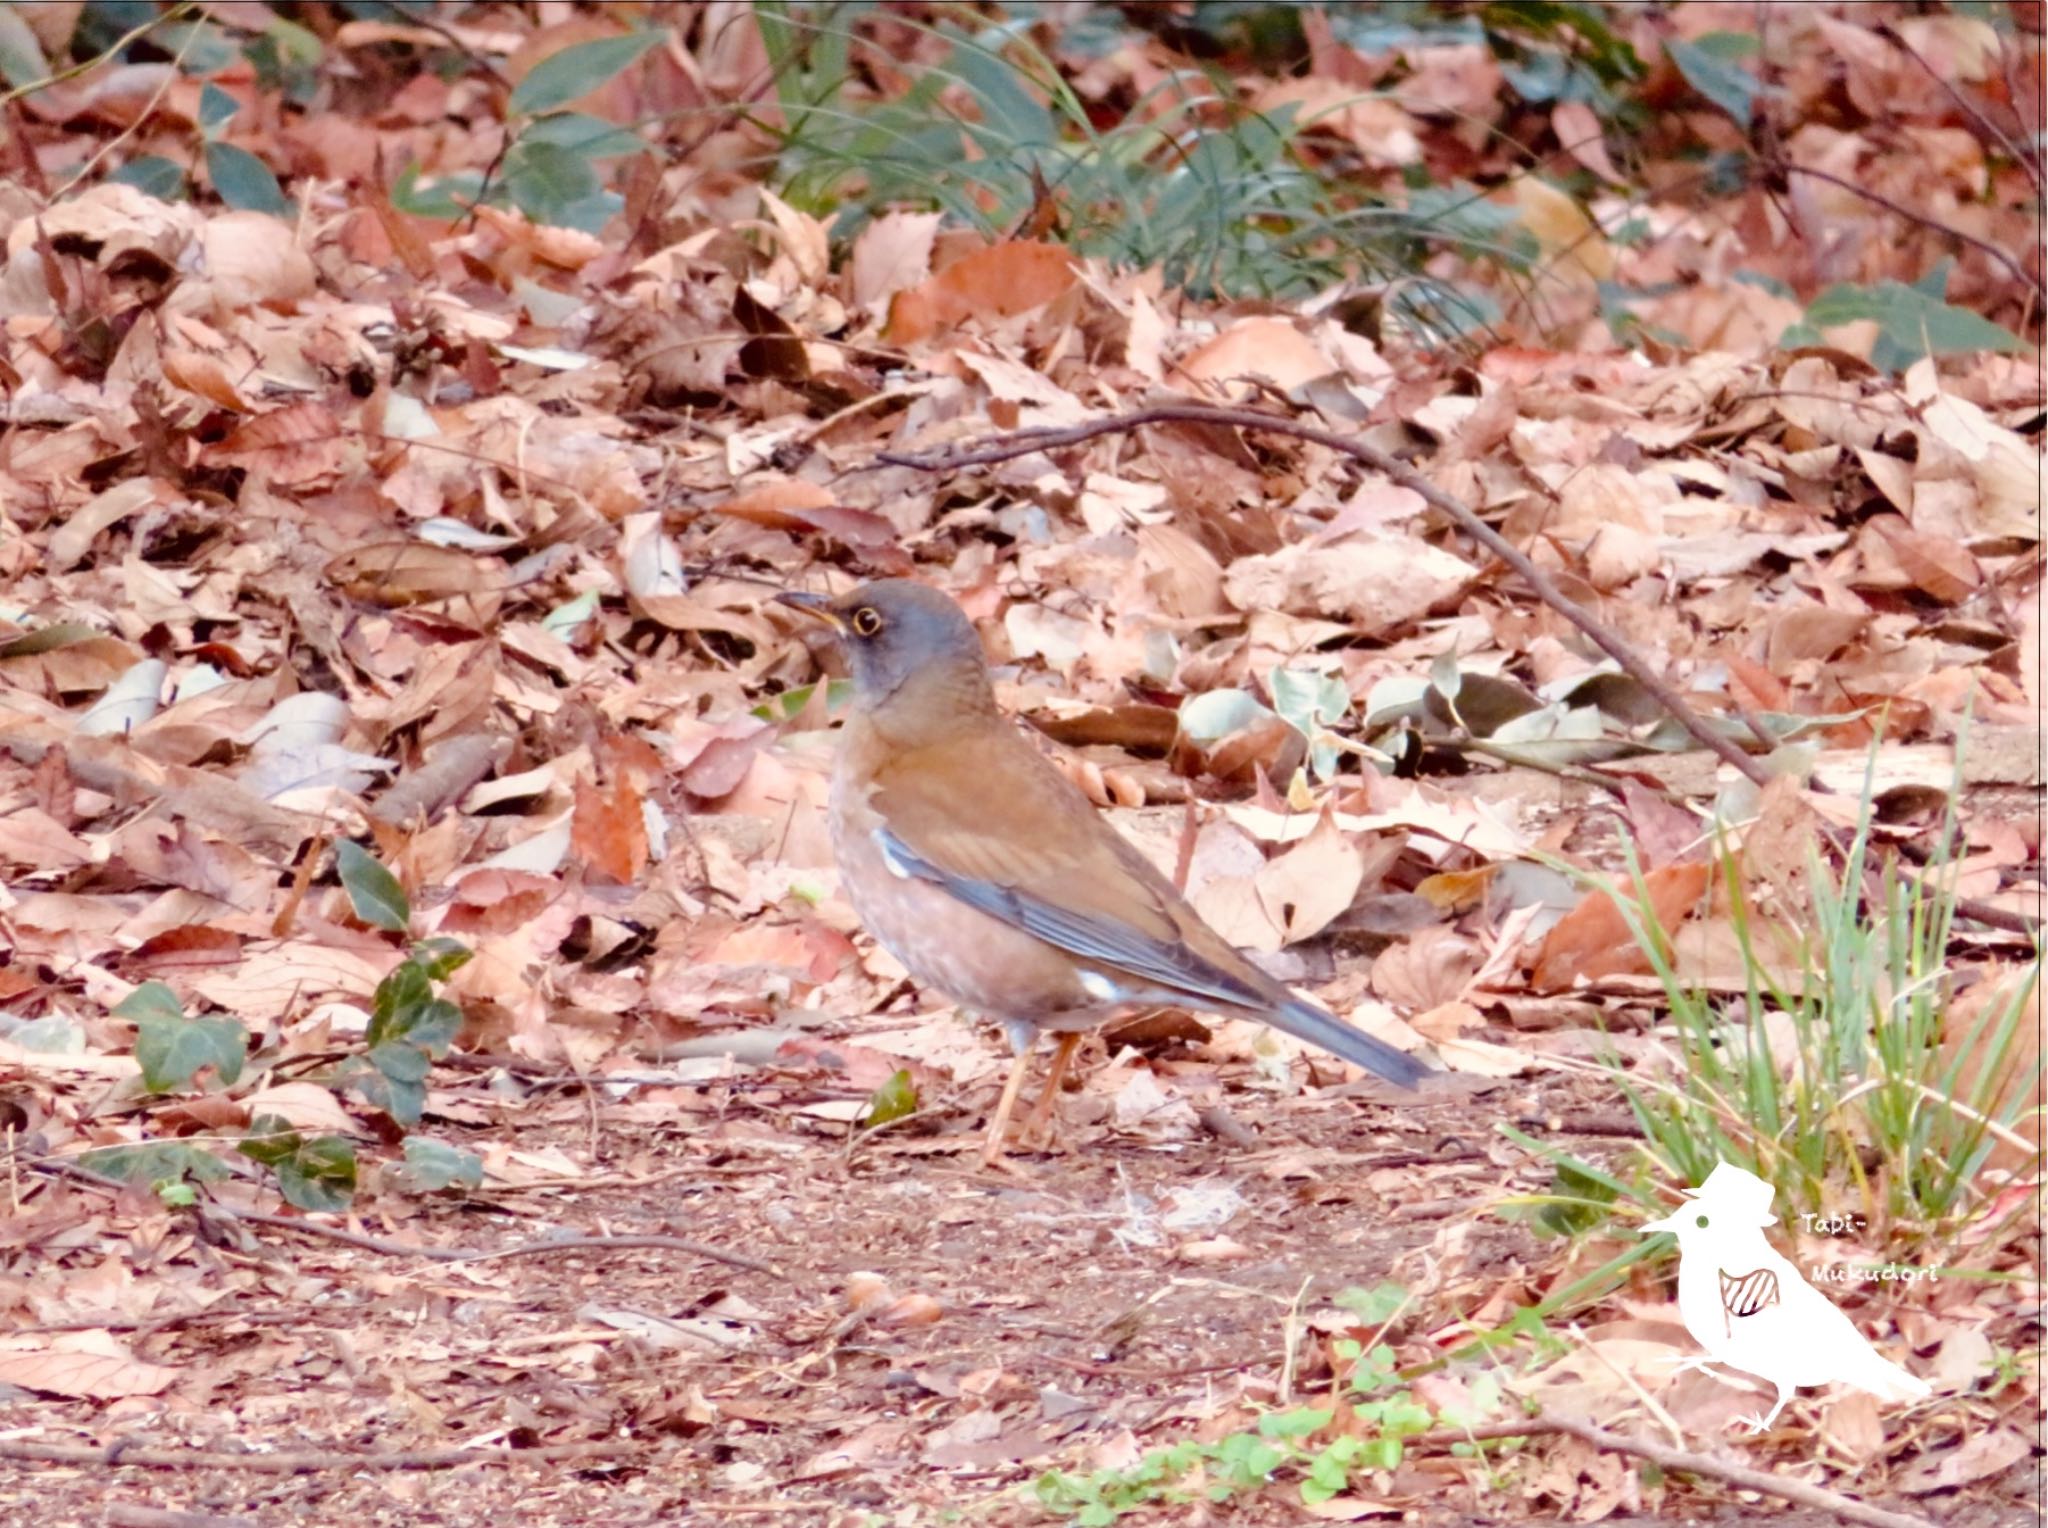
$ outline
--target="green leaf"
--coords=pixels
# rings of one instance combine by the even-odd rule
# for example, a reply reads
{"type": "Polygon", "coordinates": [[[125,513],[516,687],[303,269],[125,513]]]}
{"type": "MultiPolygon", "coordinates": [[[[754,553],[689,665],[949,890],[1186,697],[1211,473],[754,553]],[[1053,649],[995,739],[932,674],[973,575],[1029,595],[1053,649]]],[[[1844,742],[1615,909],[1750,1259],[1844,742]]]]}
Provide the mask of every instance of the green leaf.
{"type": "Polygon", "coordinates": [[[262,1165],[274,1168],[294,1155],[304,1143],[301,1134],[279,1115],[267,1113],[254,1117],[243,1139],[236,1148],[239,1153],[262,1165]]]}
{"type": "Polygon", "coordinates": [[[407,1040],[436,1057],[444,1053],[459,1032],[462,1016],[460,1008],[445,999],[436,998],[420,1005],[406,1016],[404,1035],[407,1040]]]}
{"type": "Polygon", "coordinates": [[[29,1021],[16,1021],[0,1013],[0,1036],[24,1050],[42,1054],[65,1055],[82,1055],[86,1049],[86,1034],[82,1026],[70,1018],[60,1015],[52,1015],[29,1021]]]}
{"type": "Polygon", "coordinates": [[[416,961],[409,959],[396,966],[379,984],[373,996],[372,1012],[365,1037],[367,1047],[373,1048],[390,1040],[406,1038],[413,1021],[414,1012],[433,997],[425,969],[416,961]]]}
{"type": "Polygon", "coordinates": [[[323,1135],[304,1142],[292,1156],[276,1164],[279,1189],[287,1203],[307,1211],[339,1211],[347,1208],[353,1197],[357,1183],[357,1167],[353,1143],[344,1136],[323,1135]]]}
{"type": "Polygon", "coordinates": [[[28,25],[23,13],[25,8],[16,6],[0,10],[0,74],[10,86],[19,87],[47,78],[50,70],[35,33],[28,25]]]}
{"type": "Polygon", "coordinates": [[[404,1041],[394,1041],[372,1047],[367,1053],[367,1059],[385,1078],[396,1082],[412,1084],[423,1083],[430,1070],[430,1058],[420,1046],[404,1041]]]}
{"type": "Polygon", "coordinates": [[[200,1070],[211,1065],[223,1084],[232,1084],[239,1077],[247,1052],[247,1030],[234,1018],[189,1018],[154,1014],[140,1019],[134,1055],[142,1071],[146,1089],[156,1094],[189,1087],[200,1070]]]}
{"type": "Polygon", "coordinates": [[[522,140],[507,153],[503,168],[503,184],[514,205],[536,223],[552,226],[575,226],[576,211],[601,191],[600,183],[592,164],[578,151],[551,143],[522,140]]]}
{"type": "Polygon", "coordinates": [[[873,1128],[915,1113],[919,1106],[919,1100],[909,1069],[899,1069],[869,1097],[866,1111],[859,1122],[866,1127],[873,1128]]]}
{"type": "Polygon", "coordinates": [[[1972,311],[1949,304],[1926,290],[1891,281],[1867,286],[1837,284],[1817,295],[1807,308],[1806,323],[1822,329],[1860,320],[1875,321],[1880,327],[1880,339],[1872,354],[1873,363],[1896,373],[1924,356],[1985,351],[2022,354],[2030,347],[2012,332],[1972,311]]]}
{"type": "Polygon", "coordinates": [[[198,124],[203,135],[210,139],[215,135],[214,130],[226,124],[240,111],[240,104],[234,97],[209,80],[203,85],[198,110],[198,124]]]}
{"type": "MultiPolygon", "coordinates": [[[[1759,88],[1756,76],[1732,61],[1733,47],[1710,45],[1705,37],[1694,43],[1673,36],[1663,40],[1664,50],[1693,90],[1729,115],[1746,130],[1751,124],[1759,88]]],[[[1754,52],[1754,38],[1749,39],[1754,52]]],[[[1739,34],[1708,34],[1714,36],[1739,34]]]]}
{"type": "Polygon", "coordinates": [[[453,1188],[475,1189],[481,1185],[483,1173],[482,1162],[479,1156],[444,1143],[414,1136],[404,1143],[404,1165],[393,1176],[405,1186],[417,1192],[438,1192],[453,1188]]]}
{"type": "Polygon", "coordinates": [[[575,112],[560,112],[537,119],[520,134],[521,143],[544,142],[573,152],[588,160],[614,158],[638,152],[648,145],[639,135],[598,118],[575,112]]]}
{"type": "Polygon", "coordinates": [[[1335,1415],[1331,1410],[1308,1407],[1300,1407],[1286,1412],[1270,1413],[1260,1417],[1258,1424],[1259,1435],[1269,1439],[1297,1439],[1309,1436],[1327,1426],[1335,1415]]]}
{"type": "Polygon", "coordinates": [[[421,167],[416,164],[408,164],[401,170],[392,187],[391,200],[395,209],[406,214],[445,221],[460,218],[483,192],[483,177],[481,171],[466,171],[432,178],[423,186],[421,167]]]}
{"type": "Polygon", "coordinates": [[[346,1072],[341,1079],[343,1085],[353,1090],[371,1106],[384,1112],[407,1130],[418,1124],[423,1114],[425,1091],[423,1083],[393,1079],[365,1062],[360,1068],[346,1072]]]}
{"type": "Polygon", "coordinates": [[[113,1010],[114,1016],[139,1021],[146,1018],[168,1018],[181,1019],[185,1016],[182,1005],[175,992],[166,984],[158,980],[150,980],[143,983],[127,995],[113,1010]]]}
{"type": "Polygon", "coordinates": [[[167,202],[183,199],[186,187],[184,170],[171,160],[157,155],[143,155],[129,161],[112,172],[107,178],[109,182],[131,186],[158,200],[167,202]]]}
{"type": "Polygon", "coordinates": [[[371,926],[403,934],[411,922],[409,902],[396,877],[353,841],[344,840],[336,850],[337,871],[357,917],[371,926]]]}
{"type": "Polygon", "coordinates": [[[1234,689],[1217,689],[1191,697],[1180,706],[1176,717],[1181,734],[1197,744],[1206,745],[1274,714],[1247,691],[1234,689]]]}
{"type": "Polygon", "coordinates": [[[212,1152],[188,1143],[176,1141],[153,1141],[135,1144],[104,1147],[82,1153],[77,1160],[81,1167],[103,1176],[137,1184],[158,1185],[178,1182],[188,1177],[201,1182],[215,1182],[229,1175],[229,1166],[212,1152]]]}
{"type": "Polygon", "coordinates": [[[431,981],[442,981],[471,960],[474,953],[460,941],[448,936],[435,936],[416,942],[411,959],[431,981]]]}
{"type": "Polygon", "coordinates": [[[1349,712],[1351,697],[1341,675],[1302,668],[1275,668],[1268,678],[1275,711],[1308,742],[1312,772],[1321,780],[1335,775],[1340,751],[1328,726],[1349,712]]]}
{"type": "Polygon", "coordinates": [[[590,589],[550,611],[541,619],[541,627],[551,634],[564,640],[570,640],[578,628],[582,626],[598,609],[598,590],[590,589]]]}
{"type": "Polygon", "coordinates": [[[540,61],[515,88],[507,106],[507,116],[536,115],[570,103],[611,80],[664,40],[665,31],[645,31],[568,46],[540,61]]]}
{"type": "Polygon", "coordinates": [[[256,156],[236,146],[222,142],[208,142],[204,150],[207,173],[214,190],[229,207],[239,210],[251,210],[283,216],[292,212],[293,204],[284,194],[273,172],[256,156]]]}
{"type": "Polygon", "coordinates": [[[1390,1280],[1384,1280],[1369,1289],[1355,1286],[1348,1287],[1336,1296],[1333,1303],[1357,1316],[1362,1326],[1378,1327],[1393,1319],[1408,1301],[1409,1292],[1405,1286],[1390,1280]]]}

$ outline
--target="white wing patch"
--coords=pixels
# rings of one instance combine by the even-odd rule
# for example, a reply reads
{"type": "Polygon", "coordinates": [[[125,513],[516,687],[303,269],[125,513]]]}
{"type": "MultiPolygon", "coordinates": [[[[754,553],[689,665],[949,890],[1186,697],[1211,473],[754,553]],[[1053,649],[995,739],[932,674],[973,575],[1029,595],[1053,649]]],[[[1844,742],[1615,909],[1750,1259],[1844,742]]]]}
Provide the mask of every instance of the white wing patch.
{"type": "Polygon", "coordinates": [[[885,865],[892,875],[899,879],[907,880],[912,879],[915,873],[898,851],[894,835],[884,831],[878,831],[873,835],[885,865]]]}
{"type": "Polygon", "coordinates": [[[1102,973],[1083,969],[1077,972],[1077,979],[1084,992],[1097,1002],[1110,1003],[1122,1000],[1122,990],[1118,984],[1102,973]]]}

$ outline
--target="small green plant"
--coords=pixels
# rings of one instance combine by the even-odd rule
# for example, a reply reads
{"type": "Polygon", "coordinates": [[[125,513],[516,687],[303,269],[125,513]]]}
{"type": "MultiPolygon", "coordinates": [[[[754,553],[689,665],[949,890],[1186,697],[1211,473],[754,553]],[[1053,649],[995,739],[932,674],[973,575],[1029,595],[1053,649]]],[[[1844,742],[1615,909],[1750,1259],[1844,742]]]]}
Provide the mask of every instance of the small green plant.
{"type": "MultiPolygon", "coordinates": [[[[353,1091],[406,1131],[419,1124],[430,1063],[444,1053],[460,1027],[461,1011],[434,989],[470,958],[470,951],[452,938],[419,939],[377,987],[361,1053],[344,1058],[324,1079],[338,1090],[353,1091]]],[[[187,1014],[173,989],[158,980],[139,985],[114,1011],[136,1023],[135,1055],[145,1092],[166,1095],[235,1087],[251,1067],[248,1027],[228,1014],[187,1014]]],[[[359,1181],[354,1143],[347,1135],[328,1133],[304,1135],[279,1115],[255,1115],[233,1152],[270,1170],[285,1201],[304,1210],[339,1211],[351,1203],[359,1181]]],[[[197,1141],[145,1141],[95,1149],[80,1156],[81,1167],[151,1187],[168,1207],[191,1205],[198,1185],[228,1177],[232,1161],[197,1141]]],[[[389,871],[352,842],[337,850],[337,870],[357,916],[369,925],[405,936],[410,930],[411,910],[403,889],[389,871]]],[[[478,1186],[482,1165],[474,1155],[435,1141],[411,1138],[393,1183],[418,1192],[478,1186]]]]}
{"type": "Polygon", "coordinates": [[[1761,921],[1744,893],[1738,856],[1721,855],[1723,899],[1743,962],[1745,989],[1728,1001],[1689,986],[1675,970],[1632,852],[1627,884],[1593,879],[1615,901],[1660,980],[1679,1067],[1668,1082],[1607,1062],[1646,1139],[1632,1181],[1509,1130],[1559,1169],[1553,1193],[1517,1203],[1555,1231],[1578,1232],[1601,1222],[1616,1203],[1656,1206],[1656,1182],[1696,1185],[1722,1160],[1753,1171],[1777,1187],[1780,1217],[1837,1213],[1858,1204],[1881,1239],[1898,1233],[1923,1240],[1952,1232],[1981,1205],[1976,1179],[1999,1134],[2007,1137],[2040,1082],[2038,1056],[2030,1076],[2015,1075],[2041,964],[2038,956],[1960,1038],[1943,1034],[1953,987],[1947,952],[1956,908],[1957,830],[1952,806],[1924,871],[1908,875],[1895,859],[1872,863],[1870,786],[1866,782],[1860,826],[1833,870],[1815,853],[1805,869],[1811,912],[1796,929],[1761,921]]]}
{"type": "MultiPolygon", "coordinates": [[[[837,211],[836,234],[849,234],[886,206],[927,206],[995,238],[1056,207],[1063,243],[1122,268],[1159,268],[1167,284],[1201,295],[1304,296],[1351,275],[1396,283],[1395,305],[1411,320],[1469,326],[1477,298],[1414,279],[1426,242],[1445,238],[1472,253],[1502,253],[1491,228],[1468,243],[1437,208],[1393,207],[1321,162],[1304,137],[1319,121],[1289,105],[1264,112],[1240,103],[1230,79],[1194,67],[1173,71],[1104,126],[1030,36],[1030,10],[976,30],[944,21],[927,28],[940,50],[894,99],[876,100],[856,89],[855,51],[869,46],[857,24],[875,5],[762,0],[755,12],[776,76],[778,119],[757,124],[779,138],[776,179],[791,202],[821,215],[837,211]]],[[[1070,39],[1070,47],[1107,47],[1115,37],[1070,39]]],[[[1477,193],[1450,202],[1474,217],[1477,193]]]]}
{"type": "MultiPolygon", "coordinates": [[[[1336,1358],[1351,1365],[1343,1418],[1335,1408],[1301,1407],[1262,1415],[1254,1429],[1209,1442],[1186,1441],[1150,1452],[1132,1466],[1082,1475],[1050,1470],[1033,1487],[1039,1504],[1085,1528],[1099,1528],[1142,1506],[1207,1500],[1218,1503],[1266,1487],[1284,1475],[1294,1479],[1300,1502],[1313,1507],[1345,1491],[1359,1471],[1395,1469],[1403,1460],[1407,1441],[1428,1431],[1439,1419],[1413,1395],[1396,1370],[1392,1347],[1342,1338],[1333,1345],[1336,1358]]],[[[1498,1386],[1486,1375],[1474,1387],[1475,1402],[1490,1410],[1498,1400],[1498,1386]]]]}

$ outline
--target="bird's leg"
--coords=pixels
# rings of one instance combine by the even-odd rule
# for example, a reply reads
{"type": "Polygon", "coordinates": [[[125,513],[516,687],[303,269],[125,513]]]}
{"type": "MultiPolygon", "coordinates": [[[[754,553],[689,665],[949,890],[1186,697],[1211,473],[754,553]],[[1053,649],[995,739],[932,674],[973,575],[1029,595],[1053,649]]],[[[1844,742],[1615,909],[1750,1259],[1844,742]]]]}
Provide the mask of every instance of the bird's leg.
{"type": "Polygon", "coordinates": [[[1066,1032],[1058,1035],[1047,1080],[1024,1130],[1023,1139],[1027,1144],[1050,1145],[1054,1105],[1062,1085],[1065,1073],[1084,1036],[1076,1032],[1066,1032]]]}
{"type": "Polygon", "coordinates": [[[1030,1064],[1030,1049],[1025,1047],[1018,1050],[989,1125],[982,1155],[984,1165],[993,1168],[1005,1166],[1003,1144],[1010,1116],[1013,1112],[1030,1064]]]}
{"type": "Polygon", "coordinates": [[[1781,1384],[1778,1388],[1777,1400],[1767,1414],[1761,1416],[1753,1415],[1737,1419],[1740,1424],[1746,1426],[1753,1435],[1763,1432],[1769,1428],[1794,1394],[1796,1387],[1787,1387],[1781,1384]]]}

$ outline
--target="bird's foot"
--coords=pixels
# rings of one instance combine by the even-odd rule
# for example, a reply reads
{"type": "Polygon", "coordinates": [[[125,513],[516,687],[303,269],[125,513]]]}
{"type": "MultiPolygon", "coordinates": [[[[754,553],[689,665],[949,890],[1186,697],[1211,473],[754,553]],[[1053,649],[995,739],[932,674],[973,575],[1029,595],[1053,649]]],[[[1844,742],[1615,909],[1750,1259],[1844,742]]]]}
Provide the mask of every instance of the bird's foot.
{"type": "Polygon", "coordinates": [[[1758,1413],[1753,1413],[1734,1419],[1736,1425],[1744,1428],[1748,1435],[1753,1436],[1763,1433],[1771,1424],[1771,1419],[1758,1413]]]}
{"type": "Polygon", "coordinates": [[[986,1149],[981,1155],[981,1167],[984,1171],[1000,1175],[1014,1181],[1025,1182],[1035,1181],[1038,1175],[1034,1168],[1018,1162],[999,1149],[986,1149]]]}
{"type": "Polygon", "coordinates": [[[1704,1356],[1693,1354],[1674,1354],[1662,1355],[1656,1362],[1672,1365],[1673,1376],[1689,1372],[1703,1372],[1712,1373],[1711,1365],[1713,1360],[1704,1356]]]}

